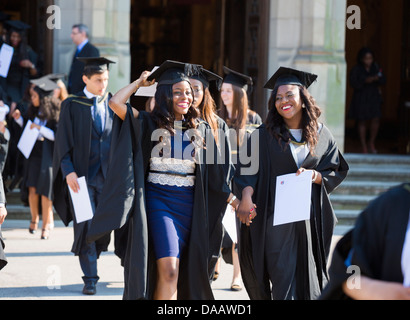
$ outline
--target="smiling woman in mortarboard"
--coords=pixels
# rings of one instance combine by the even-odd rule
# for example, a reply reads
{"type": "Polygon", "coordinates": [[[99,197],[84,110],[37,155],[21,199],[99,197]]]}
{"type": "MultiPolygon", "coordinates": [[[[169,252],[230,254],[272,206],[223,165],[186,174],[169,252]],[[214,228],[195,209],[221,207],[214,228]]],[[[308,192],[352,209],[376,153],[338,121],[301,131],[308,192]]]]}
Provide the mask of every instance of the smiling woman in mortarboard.
{"type": "MultiPolygon", "coordinates": [[[[288,68],[281,67],[266,84],[265,88],[273,89],[269,102],[269,113],[264,124],[253,132],[259,139],[249,140],[257,145],[248,144],[248,153],[259,162],[259,171],[254,175],[237,175],[234,182],[242,188],[242,198],[238,213],[241,221],[240,256],[242,274],[245,285],[251,299],[299,299],[306,300],[318,298],[324,286],[327,278],[326,265],[336,219],[328,195],[346,178],[348,166],[338,148],[335,141],[327,127],[318,121],[321,112],[314,99],[307,89],[317,79],[316,75],[288,68]],[[273,221],[275,202],[276,176],[294,173],[298,175],[304,171],[311,172],[312,179],[311,215],[309,220],[273,226],[273,221]]],[[[298,194],[294,194],[295,202],[298,198],[298,194]]]]}
{"type": "Polygon", "coordinates": [[[31,129],[36,128],[39,132],[39,136],[28,159],[25,164],[24,182],[23,187],[28,188],[28,199],[31,215],[31,221],[29,229],[30,233],[35,234],[39,221],[39,206],[41,202],[42,218],[42,230],[41,239],[48,239],[50,230],[53,224],[52,187],[52,164],[55,134],[59,117],[61,101],[53,97],[54,91],[58,86],[46,77],[31,81],[33,85],[30,91],[31,97],[31,103],[28,109],[26,118],[24,120],[19,110],[16,110],[13,115],[16,122],[22,127],[30,120],[32,122],[31,129]]]}
{"type": "Polygon", "coordinates": [[[163,300],[178,299],[213,299],[208,273],[209,249],[209,226],[213,224],[208,213],[208,201],[219,203],[221,208],[233,196],[226,182],[223,164],[218,166],[215,158],[210,164],[200,160],[207,159],[207,153],[212,147],[216,158],[216,145],[202,145],[203,141],[208,142],[206,135],[212,133],[208,124],[200,119],[198,111],[192,105],[194,98],[189,77],[199,71],[200,66],[167,60],[154,73],[144,72],[139,79],[117,92],[110,101],[110,106],[117,116],[113,135],[114,157],[107,178],[108,187],[103,192],[105,202],[97,208],[89,235],[90,241],[111,230],[121,228],[123,235],[117,243],[117,252],[121,256],[125,269],[125,286],[124,299],[159,299],[163,300]],[[156,80],[158,84],[155,97],[156,104],[152,112],[138,111],[127,104],[128,99],[139,87],[153,84],[156,80]],[[214,191],[210,199],[210,190],[214,191]]]}

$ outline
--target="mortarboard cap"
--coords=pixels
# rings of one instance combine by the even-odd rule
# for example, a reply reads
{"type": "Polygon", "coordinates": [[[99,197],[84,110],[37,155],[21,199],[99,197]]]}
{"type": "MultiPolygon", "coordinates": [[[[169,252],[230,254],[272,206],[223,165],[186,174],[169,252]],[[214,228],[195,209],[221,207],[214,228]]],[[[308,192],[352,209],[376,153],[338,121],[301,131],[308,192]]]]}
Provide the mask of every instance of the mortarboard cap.
{"type": "Polygon", "coordinates": [[[172,85],[179,82],[184,81],[189,82],[189,77],[199,74],[200,70],[203,66],[198,65],[180,62],[169,60],[167,60],[161,64],[158,69],[153,72],[146,80],[151,81],[155,79],[158,85],[172,85]]]}
{"type": "Polygon", "coordinates": [[[61,80],[65,78],[66,78],[66,74],[60,73],[55,73],[51,74],[44,76],[55,82],[59,81],[57,80],[61,80]]]}
{"type": "Polygon", "coordinates": [[[205,88],[209,88],[209,86],[210,82],[215,81],[216,81],[217,87],[219,88],[222,81],[222,77],[210,71],[203,68],[201,68],[198,74],[195,74],[191,76],[189,78],[196,79],[202,82],[205,88]]]}
{"type": "Polygon", "coordinates": [[[43,77],[38,79],[31,80],[30,82],[37,86],[39,88],[43,91],[47,93],[49,93],[53,91],[55,89],[59,88],[57,84],[46,76],[43,77]]]}
{"type": "Polygon", "coordinates": [[[22,32],[23,32],[26,30],[31,28],[31,26],[19,20],[8,20],[4,23],[9,27],[7,28],[13,31],[22,32]]]}
{"type": "Polygon", "coordinates": [[[109,70],[109,65],[111,64],[115,64],[115,62],[108,59],[104,57],[78,57],[77,59],[85,64],[84,68],[88,68],[92,70],[97,72],[109,70]]]}
{"type": "Polygon", "coordinates": [[[223,82],[232,84],[244,89],[246,91],[250,90],[249,91],[249,93],[252,89],[253,83],[252,77],[240,73],[230,69],[224,66],[223,68],[225,75],[223,82]]]}
{"type": "Polygon", "coordinates": [[[309,88],[312,83],[317,80],[317,75],[298,70],[284,67],[280,67],[275,73],[268,81],[263,88],[275,90],[282,85],[301,85],[305,87],[305,88],[309,88]]]}

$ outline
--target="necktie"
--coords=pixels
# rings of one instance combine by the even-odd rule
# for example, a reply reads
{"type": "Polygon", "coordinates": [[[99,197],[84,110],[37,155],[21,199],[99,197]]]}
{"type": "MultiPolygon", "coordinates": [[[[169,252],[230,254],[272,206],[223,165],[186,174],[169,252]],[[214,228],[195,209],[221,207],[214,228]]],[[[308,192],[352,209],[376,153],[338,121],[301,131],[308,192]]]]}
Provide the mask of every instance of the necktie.
{"type": "Polygon", "coordinates": [[[97,97],[94,97],[94,119],[95,125],[99,134],[101,134],[103,130],[102,125],[102,106],[99,106],[97,97]]]}

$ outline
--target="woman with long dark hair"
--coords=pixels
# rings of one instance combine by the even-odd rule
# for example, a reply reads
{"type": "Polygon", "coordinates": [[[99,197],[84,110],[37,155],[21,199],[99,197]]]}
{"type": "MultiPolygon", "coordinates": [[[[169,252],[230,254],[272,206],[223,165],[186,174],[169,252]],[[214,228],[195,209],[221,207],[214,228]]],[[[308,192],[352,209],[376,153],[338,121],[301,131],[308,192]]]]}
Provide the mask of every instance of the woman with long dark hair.
{"type": "MultiPolygon", "coordinates": [[[[339,150],[335,141],[327,127],[318,121],[322,112],[307,89],[318,76],[288,68],[281,67],[266,84],[265,88],[273,89],[269,102],[269,113],[264,124],[252,133],[248,150],[254,160],[259,163],[259,170],[255,175],[235,175],[235,183],[242,188],[242,198],[238,211],[238,215],[242,223],[240,235],[240,259],[243,278],[246,288],[251,299],[272,299],[276,300],[293,299],[308,300],[318,298],[327,278],[326,265],[336,219],[328,196],[343,180],[347,176],[348,166],[339,150]],[[309,220],[273,226],[273,222],[275,203],[276,177],[294,173],[298,175],[305,171],[311,172],[312,181],[311,212],[309,220]]],[[[294,201],[298,201],[299,194],[294,194],[294,201]]]]}
{"type": "Polygon", "coordinates": [[[54,90],[59,87],[46,77],[40,79],[32,81],[34,85],[31,90],[31,104],[28,109],[26,118],[24,120],[19,110],[16,110],[13,115],[16,122],[22,127],[30,120],[32,123],[30,128],[39,130],[39,135],[36,143],[25,165],[24,182],[24,187],[28,189],[28,199],[31,215],[31,221],[29,229],[30,233],[35,234],[39,221],[39,209],[41,200],[42,220],[42,230],[41,239],[49,239],[49,232],[53,227],[54,223],[53,216],[52,191],[52,164],[55,134],[59,118],[61,101],[53,96],[54,90]]]}
{"type": "MultiPolygon", "coordinates": [[[[251,110],[249,106],[248,93],[252,91],[253,87],[253,81],[251,77],[228,68],[224,66],[224,71],[225,75],[221,86],[220,93],[222,104],[219,111],[219,115],[227,124],[231,130],[231,136],[230,140],[232,149],[231,152],[231,161],[236,164],[238,161],[238,150],[241,146],[249,137],[250,133],[262,124],[262,119],[257,113],[251,110]]],[[[226,232],[224,234],[222,256],[226,262],[233,265],[233,277],[231,286],[231,290],[238,291],[242,290],[241,279],[241,274],[239,260],[237,250],[237,244],[233,242],[226,232]]],[[[237,194],[236,186],[233,182],[232,188],[234,193],[237,194]]],[[[217,265],[217,272],[219,272],[220,260],[217,265]]]]}
{"type": "Polygon", "coordinates": [[[209,125],[199,118],[199,111],[191,106],[194,98],[189,76],[197,72],[200,67],[173,61],[166,61],[151,75],[147,72],[142,73],[139,79],[117,92],[110,101],[110,107],[117,115],[113,130],[114,156],[107,177],[107,187],[102,191],[104,200],[97,208],[88,237],[90,241],[111,230],[119,229],[117,252],[122,259],[125,269],[125,284],[124,299],[156,299],[161,300],[184,299],[213,299],[208,275],[209,253],[209,226],[214,223],[209,214],[208,203],[213,201],[221,207],[229,202],[233,205],[237,205],[224,178],[224,168],[212,159],[208,159],[207,152],[213,149],[215,157],[216,145],[208,144],[207,134],[212,134],[209,125]],[[156,105],[151,113],[132,108],[127,102],[130,96],[141,86],[151,85],[156,79],[158,83],[155,98],[156,105]]]}
{"type": "MultiPolygon", "coordinates": [[[[210,83],[214,82],[219,90],[221,84],[222,78],[206,69],[201,68],[200,72],[190,77],[190,81],[194,92],[194,98],[193,107],[198,109],[201,118],[209,124],[214,138],[218,147],[220,157],[219,162],[224,165],[225,171],[225,178],[229,186],[235,173],[235,168],[232,162],[231,155],[231,148],[229,136],[229,127],[223,119],[218,116],[217,111],[216,103],[210,91],[210,83]]],[[[210,251],[209,274],[211,280],[216,280],[220,274],[217,268],[220,255],[224,231],[223,230],[222,220],[226,210],[226,206],[223,207],[223,210],[218,212],[218,208],[213,207],[214,203],[210,201],[209,206],[209,214],[215,217],[210,219],[215,223],[209,227],[210,235],[210,251]]]]}

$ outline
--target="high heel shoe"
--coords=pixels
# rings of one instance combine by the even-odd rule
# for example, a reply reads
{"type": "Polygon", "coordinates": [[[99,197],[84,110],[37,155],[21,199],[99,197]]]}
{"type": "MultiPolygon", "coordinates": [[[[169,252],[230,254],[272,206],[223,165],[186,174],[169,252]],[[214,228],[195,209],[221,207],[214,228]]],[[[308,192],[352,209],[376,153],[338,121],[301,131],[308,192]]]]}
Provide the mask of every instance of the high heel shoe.
{"type": "Polygon", "coordinates": [[[49,238],[49,230],[46,229],[42,229],[42,233],[41,238],[43,240],[48,240],[49,238]]]}
{"type": "Polygon", "coordinates": [[[29,231],[31,234],[35,234],[37,230],[38,223],[34,221],[31,221],[30,224],[29,231]],[[34,225],[34,228],[31,228],[32,225],[34,225]]]}

